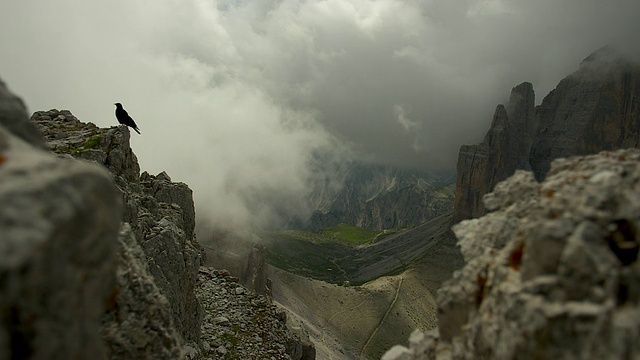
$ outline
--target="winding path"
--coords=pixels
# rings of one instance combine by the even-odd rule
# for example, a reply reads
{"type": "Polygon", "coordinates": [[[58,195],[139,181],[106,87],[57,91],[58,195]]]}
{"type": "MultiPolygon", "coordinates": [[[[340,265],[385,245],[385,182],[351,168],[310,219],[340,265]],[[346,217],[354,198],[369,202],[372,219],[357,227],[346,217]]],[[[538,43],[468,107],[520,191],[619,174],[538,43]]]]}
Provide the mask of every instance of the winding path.
{"type": "Polygon", "coordinates": [[[402,276],[398,281],[398,282],[394,298],[390,304],[385,314],[381,319],[378,324],[374,329],[363,346],[360,355],[360,359],[366,359],[366,350],[368,346],[388,316],[392,310],[399,296],[400,291],[403,281],[402,276]]]}

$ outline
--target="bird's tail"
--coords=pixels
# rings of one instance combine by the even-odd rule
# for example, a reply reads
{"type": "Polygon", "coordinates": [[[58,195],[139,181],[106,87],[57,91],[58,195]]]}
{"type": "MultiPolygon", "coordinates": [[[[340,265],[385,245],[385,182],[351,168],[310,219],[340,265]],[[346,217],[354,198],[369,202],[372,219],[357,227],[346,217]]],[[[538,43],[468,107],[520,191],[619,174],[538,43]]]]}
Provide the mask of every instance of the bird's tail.
{"type": "Polygon", "coordinates": [[[141,133],[137,127],[135,128],[133,128],[137,133],[141,135],[141,133]]]}

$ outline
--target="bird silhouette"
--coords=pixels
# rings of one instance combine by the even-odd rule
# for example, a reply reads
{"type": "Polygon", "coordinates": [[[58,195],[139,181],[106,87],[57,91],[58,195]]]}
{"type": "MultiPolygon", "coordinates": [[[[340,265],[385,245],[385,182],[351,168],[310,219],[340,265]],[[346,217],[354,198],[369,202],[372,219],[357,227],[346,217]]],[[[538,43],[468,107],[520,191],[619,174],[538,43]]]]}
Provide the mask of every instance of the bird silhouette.
{"type": "Polygon", "coordinates": [[[116,106],[115,115],[119,123],[130,127],[134,130],[139,134],[141,134],[135,122],[129,115],[125,109],[123,108],[121,103],[115,103],[114,105],[116,106]]]}

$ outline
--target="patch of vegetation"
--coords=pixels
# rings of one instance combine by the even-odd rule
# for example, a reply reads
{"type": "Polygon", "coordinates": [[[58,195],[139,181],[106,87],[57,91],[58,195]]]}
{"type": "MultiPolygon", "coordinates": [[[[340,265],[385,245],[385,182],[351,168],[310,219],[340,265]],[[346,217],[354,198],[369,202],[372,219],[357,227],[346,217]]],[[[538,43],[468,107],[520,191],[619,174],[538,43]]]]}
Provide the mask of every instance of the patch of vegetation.
{"type": "Polygon", "coordinates": [[[333,227],[322,230],[321,234],[332,239],[334,239],[351,246],[356,246],[371,243],[378,235],[383,234],[383,231],[366,230],[358,227],[345,224],[340,224],[333,227]]]}
{"type": "Polygon", "coordinates": [[[102,139],[102,136],[100,135],[96,135],[92,137],[86,142],[81,150],[85,150],[95,148],[99,146],[102,139]]]}

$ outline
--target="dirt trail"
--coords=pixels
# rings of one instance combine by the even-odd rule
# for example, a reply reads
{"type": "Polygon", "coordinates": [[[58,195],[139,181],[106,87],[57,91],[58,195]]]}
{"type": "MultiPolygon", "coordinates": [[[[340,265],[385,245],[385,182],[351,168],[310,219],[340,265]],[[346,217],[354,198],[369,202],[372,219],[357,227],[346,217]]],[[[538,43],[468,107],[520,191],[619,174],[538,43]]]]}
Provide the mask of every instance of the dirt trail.
{"type": "Polygon", "coordinates": [[[374,329],[363,346],[360,353],[360,359],[366,359],[366,352],[367,348],[372,340],[375,336],[389,315],[396,303],[398,299],[402,285],[403,281],[403,277],[400,277],[398,281],[396,290],[393,301],[389,305],[384,315],[380,320],[378,324],[374,329]]]}

